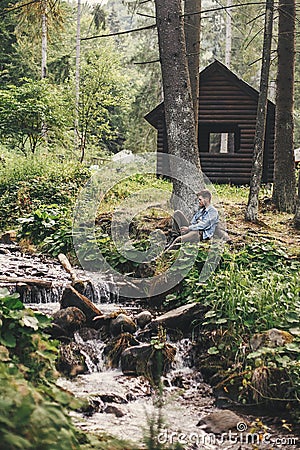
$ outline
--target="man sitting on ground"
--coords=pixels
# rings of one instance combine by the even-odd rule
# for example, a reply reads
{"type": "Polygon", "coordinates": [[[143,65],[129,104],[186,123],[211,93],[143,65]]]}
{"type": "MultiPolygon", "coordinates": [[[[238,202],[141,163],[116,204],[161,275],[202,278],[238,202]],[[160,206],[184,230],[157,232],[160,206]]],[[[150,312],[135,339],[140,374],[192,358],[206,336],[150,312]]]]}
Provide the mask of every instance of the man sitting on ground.
{"type": "Polygon", "coordinates": [[[190,223],[185,216],[182,211],[178,210],[174,211],[170,245],[166,247],[166,251],[172,249],[181,243],[188,242],[196,242],[209,240],[213,237],[217,225],[219,221],[219,215],[217,210],[211,203],[211,195],[210,190],[204,189],[197,194],[199,202],[199,208],[193,217],[190,223]]]}

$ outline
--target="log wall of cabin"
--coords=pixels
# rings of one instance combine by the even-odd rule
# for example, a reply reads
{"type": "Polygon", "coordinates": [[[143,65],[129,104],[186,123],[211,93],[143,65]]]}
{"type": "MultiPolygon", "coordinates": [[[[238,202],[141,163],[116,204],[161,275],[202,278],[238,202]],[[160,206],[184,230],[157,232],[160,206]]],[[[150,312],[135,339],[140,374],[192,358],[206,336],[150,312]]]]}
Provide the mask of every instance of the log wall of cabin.
{"type": "MultiPolygon", "coordinates": [[[[199,144],[200,158],[203,171],[212,182],[240,184],[248,184],[250,180],[256,121],[257,99],[245,92],[238,86],[233,85],[231,81],[221,74],[215,73],[214,75],[200,80],[199,135],[199,144]],[[213,130],[216,126],[221,130],[223,124],[224,128],[223,133],[228,127],[233,127],[239,131],[239,146],[234,153],[209,153],[208,148],[208,130],[213,130]]],[[[263,182],[271,181],[272,177],[272,165],[268,164],[268,160],[265,160],[263,182]]],[[[272,144],[273,140],[271,135],[272,131],[269,126],[268,131],[269,135],[266,142],[268,145],[272,144]]]]}
{"type": "MultiPolygon", "coordinates": [[[[232,77],[226,77],[223,72],[215,71],[204,74],[200,79],[199,122],[199,148],[202,170],[211,181],[215,183],[249,184],[251,173],[257,109],[257,93],[249,86],[243,89],[243,83],[233,83],[232,77]],[[209,141],[209,131],[216,128],[222,133],[226,127],[233,127],[239,133],[238,147],[234,153],[209,153],[208,149],[209,141]]],[[[274,155],[274,124],[275,106],[269,101],[268,110],[262,182],[267,183],[273,181],[274,155]]],[[[166,130],[163,112],[163,108],[155,125],[158,131],[157,140],[157,173],[164,176],[169,173],[166,160],[160,157],[158,153],[168,153],[166,130]]]]}
{"type": "Polygon", "coordinates": [[[168,164],[167,166],[167,162],[166,158],[162,158],[161,154],[164,153],[168,153],[168,146],[167,142],[166,129],[165,125],[164,116],[158,120],[157,127],[158,132],[157,135],[157,175],[165,177],[166,175],[170,173],[170,169],[168,164]]]}

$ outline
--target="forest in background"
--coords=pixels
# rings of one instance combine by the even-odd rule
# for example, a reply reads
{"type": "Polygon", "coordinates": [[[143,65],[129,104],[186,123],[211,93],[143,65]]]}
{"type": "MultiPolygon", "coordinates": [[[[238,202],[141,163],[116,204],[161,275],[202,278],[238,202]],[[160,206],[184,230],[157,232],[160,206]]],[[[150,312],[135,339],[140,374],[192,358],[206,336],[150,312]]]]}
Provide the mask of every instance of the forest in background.
{"type": "MultiPolygon", "coordinates": [[[[1,50],[0,59],[0,138],[2,153],[21,152],[25,154],[46,151],[59,156],[90,162],[95,158],[101,158],[126,148],[134,152],[155,150],[155,132],[143,118],[162,98],[162,86],[156,28],[144,29],[155,24],[154,4],[150,2],[142,3],[115,0],[91,5],[82,1],[80,18],[81,32],[80,59],[80,96],[76,107],[76,40],[77,2],[49,1],[47,13],[47,68],[45,76],[41,77],[42,51],[42,11],[38,2],[22,2],[2,0],[0,19],[1,50]],[[143,28],[142,30],[124,34],[119,33],[143,28]],[[74,137],[74,127],[78,131],[74,137]]],[[[200,67],[204,67],[215,59],[225,61],[225,41],[226,15],[230,14],[232,22],[231,70],[255,88],[259,88],[264,12],[264,3],[246,4],[240,7],[236,2],[230,10],[223,8],[220,2],[206,0],[202,5],[200,67]]],[[[300,58],[298,50],[296,56],[295,111],[295,147],[300,145],[299,120],[300,112],[300,58]]],[[[269,98],[274,101],[276,70],[276,32],[274,32],[270,76],[269,98]]],[[[274,27],[276,31],[277,17],[275,12],[274,27]]],[[[299,19],[295,23],[299,31],[299,19]]]]}

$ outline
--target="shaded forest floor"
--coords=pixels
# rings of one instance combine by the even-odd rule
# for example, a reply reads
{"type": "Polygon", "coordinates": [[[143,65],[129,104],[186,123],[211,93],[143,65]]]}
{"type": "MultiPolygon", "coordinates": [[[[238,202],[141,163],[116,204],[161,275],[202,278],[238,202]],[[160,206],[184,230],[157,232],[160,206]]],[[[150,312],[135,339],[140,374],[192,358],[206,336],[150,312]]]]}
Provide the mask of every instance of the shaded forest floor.
{"type": "Polygon", "coordinates": [[[245,215],[246,203],[241,201],[237,202],[230,199],[223,200],[223,205],[225,213],[227,229],[233,242],[237,244],[246,241],[265,240],[272,240],[282,246],[284,246],[289,253],[296,253],[300,251],[300,232],[293,227],[293,214],[279,213],[272,204],[270,199],[266,197],[261,203],[258,223],[252,223],[245,220],[244,215],[245,215]]]}

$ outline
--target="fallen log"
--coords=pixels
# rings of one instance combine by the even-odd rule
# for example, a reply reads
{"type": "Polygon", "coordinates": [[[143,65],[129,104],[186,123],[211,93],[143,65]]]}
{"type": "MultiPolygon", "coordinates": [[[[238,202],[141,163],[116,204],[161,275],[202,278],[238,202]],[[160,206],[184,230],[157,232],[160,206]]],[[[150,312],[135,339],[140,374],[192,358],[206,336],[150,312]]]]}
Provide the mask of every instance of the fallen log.
{"type": "Polygon", "coordinates": [[[69,274],[71,278],[72,283],[71,284],[75,290],[81,294],[83,294],[85,290],[87,285],[91,281],[88,279],[84,279],[78,278],[77,274],[75,270],[71,265],[71,264],[65,254],[60,253],[58,256],[59,261],[63,267],[69,274]]]}
{"type": "Polygon", "coordinates": [[[54,287],[54,285],[52,281],[37,279],[39,278],[34,278],[16,277],[0,276],[0,284],[3,283],[8,284],[12,284],[16,283],[16,284],[20,283],[24,283],[30,285],[34,285],[39,286],[42,288],[50,288],[54,287]]]}
{"type": "Polygon", "coordinates": [[[81,281],[83,281],[78,279],[76,272],[72,266],[71,265],[68,259],[65,254],[60,253],[58,256],[58,259],[61,264],[71,277],[73,283],[75,283],[81,281]]]}

